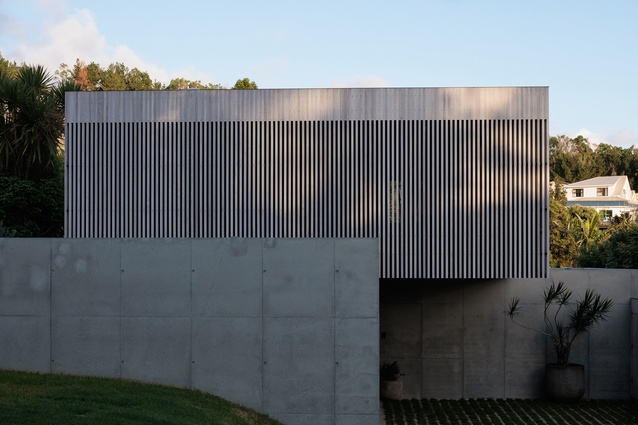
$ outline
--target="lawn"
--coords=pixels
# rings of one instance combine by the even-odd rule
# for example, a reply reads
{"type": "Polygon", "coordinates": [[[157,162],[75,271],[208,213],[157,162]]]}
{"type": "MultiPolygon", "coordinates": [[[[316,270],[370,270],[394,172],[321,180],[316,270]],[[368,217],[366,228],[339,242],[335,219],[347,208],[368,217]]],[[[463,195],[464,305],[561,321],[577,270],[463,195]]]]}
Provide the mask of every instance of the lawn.
{"type": "Polygon", "coordinates": [[[178,425],[212,424],[239,425],[243,424],[280,425],[278,421],[244,407],[234,404],[215,396],[198,391],[121,380],[19,372],[0,370],[0,424],[40,425],[45,424],[129,424],[133,425],[152,424],[178,425]]]}

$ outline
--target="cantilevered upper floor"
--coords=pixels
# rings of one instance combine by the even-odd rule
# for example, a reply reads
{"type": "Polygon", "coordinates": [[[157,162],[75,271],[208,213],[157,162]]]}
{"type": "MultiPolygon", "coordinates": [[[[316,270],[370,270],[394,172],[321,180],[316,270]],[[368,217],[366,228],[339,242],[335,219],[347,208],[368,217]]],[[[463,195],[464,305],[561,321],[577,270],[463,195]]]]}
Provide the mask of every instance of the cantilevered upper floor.
{"type": "Polygon", "coordinates": [[[548,267],[548,91],[547,87],[509,87],[505,88],[418,88],[231,90],[67,93],[66,111],[66,236],[144,238],[167,237],[379,237],[381,246],[381,277],[456,278],[546,278],[548,267]]]}

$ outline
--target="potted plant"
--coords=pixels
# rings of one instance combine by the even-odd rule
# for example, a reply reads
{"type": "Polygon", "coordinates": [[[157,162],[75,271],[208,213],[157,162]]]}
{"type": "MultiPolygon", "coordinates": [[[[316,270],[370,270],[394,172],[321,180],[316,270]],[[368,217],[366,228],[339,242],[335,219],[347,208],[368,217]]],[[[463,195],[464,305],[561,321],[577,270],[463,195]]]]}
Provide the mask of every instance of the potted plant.
{"type": "Polygon", "coordinates": [[[588,289],[580,300],[571,303],[573,293],[566,288],[563,282],[553,283],[545,289],[543,294],[544,306],[544,316],[545,330],[538,329],[524,325],[517,321],[520,315],[519,298],[513,297],[506,313],[514,323],[524,328],[538,332],[550,338],[553,345],[553,349],[556,359],[556,363],[546,364],[546,376],[545,389],[549,398],[558,401],[577,401],[581,399],[585,390],[584,365],[570,363],[569,359],[573,343],[578,335],[590,331],[592,327],[600,322],[605,321],[613,305],[613,301],[608,298],[603,298],[593,290],[588,289]]]}
{"type": "Polygon", "coordinates": [[[400,400],[403,398],[403,383],[400,379],[400,368],[397,361],[392,362],[394,363],[385,363],[381,365],[380,373],[381,383],[381,399],[400,400]]]}

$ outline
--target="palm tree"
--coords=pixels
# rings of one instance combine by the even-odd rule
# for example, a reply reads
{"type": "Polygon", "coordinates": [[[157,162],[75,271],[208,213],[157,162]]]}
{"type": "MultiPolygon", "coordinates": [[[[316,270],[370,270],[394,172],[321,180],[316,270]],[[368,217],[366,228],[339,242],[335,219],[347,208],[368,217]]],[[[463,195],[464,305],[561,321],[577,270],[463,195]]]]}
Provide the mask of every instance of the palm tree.
{"type": "Polygon", "coordinates": [[[51,176],[54,172],[54,162],[61,145],[64,128],[64,92],[70,90],[78,90],[77,86],[71,82],[55,83],[53,77],[41,66],[23,66],[13,79],[5,74],[0,74],[0,170],[3,174],[12,175],[24,179],[35,179],[51,176]]]}

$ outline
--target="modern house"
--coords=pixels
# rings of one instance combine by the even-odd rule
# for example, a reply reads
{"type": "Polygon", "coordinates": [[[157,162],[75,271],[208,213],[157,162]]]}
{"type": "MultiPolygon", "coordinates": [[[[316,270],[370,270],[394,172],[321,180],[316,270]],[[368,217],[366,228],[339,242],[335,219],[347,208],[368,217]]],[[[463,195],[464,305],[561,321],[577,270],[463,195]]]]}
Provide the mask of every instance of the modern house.
{"type": "Polygon", "coordinates": [[[578,205],[595,208],[597,211],[602,212],[603,219],[603,223],[608,223],[611,218],[615,216],[620,216],[626,213],[635,218],[638,207],[638,199],[634,190],[631,189],[627,176],[604,176],[585,180],[570,184],[564,186],[567,199],[567,205],[578,205]]]}
{"type": "Polygon", "coordinates": [[[544,87],[511,87],[507,88],[457,88],[234,90],[127,92],[80,92],[66,94],[66,238],[216,238],[225,237],[264,238],[379,237],[381,278],[542,278],[548,275],[548,89],[544,87]]]}
{"type": "Polygon", "coordinates": [[[290,424],[379,424],[379,364],[396,361],[400,364],[405,398],[469,399],[476,398],[542,398],[543,372],[552,352],[546,337],[517,327],[503,314],[507,300],[516,295],[529,310],[539,312],[539,297],[548,281],[563,281],[580,294],[597,281],[614,298],[616,314],[580,342],[574,360],[587,365],[587,398],[627,399],[637,380],[631,377],[630,299],[638,290],[634,271],[584,270],[548,270],[548,90],[544,87],[432,88],[67,93],[66,102],[66,238],[56,239],[0,239],[0,347],[0,368],[133,379],[204,390],[254,408],[290,424]]]}

